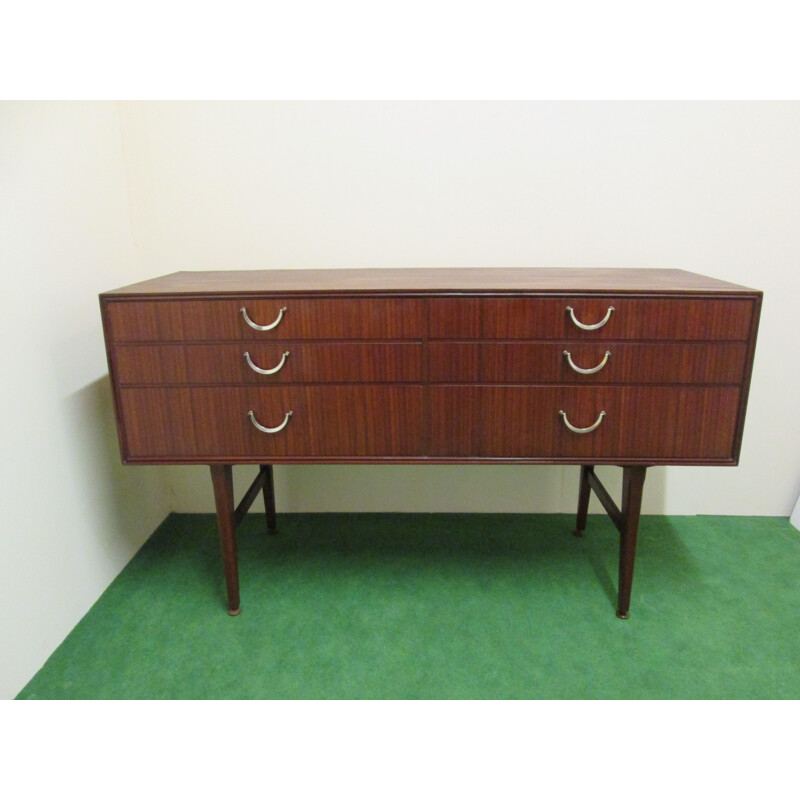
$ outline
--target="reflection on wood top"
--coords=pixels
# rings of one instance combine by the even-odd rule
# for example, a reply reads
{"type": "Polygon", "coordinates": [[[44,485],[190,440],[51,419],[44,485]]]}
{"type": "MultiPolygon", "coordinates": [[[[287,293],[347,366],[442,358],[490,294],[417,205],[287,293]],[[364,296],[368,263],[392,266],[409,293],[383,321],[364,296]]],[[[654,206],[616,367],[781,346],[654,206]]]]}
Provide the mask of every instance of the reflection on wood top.
{"type": "Polygon", "coordinates": [[[759,294],[756,290],[678,269],[546,268],[394,268],[388,269],[355,269],[190,271],[174,273],[107,292],[102,296],[213,295],[264,293],[337,293],[357,294],[362,292],[437,293],[662,293],[705,292],[759,294]]]}

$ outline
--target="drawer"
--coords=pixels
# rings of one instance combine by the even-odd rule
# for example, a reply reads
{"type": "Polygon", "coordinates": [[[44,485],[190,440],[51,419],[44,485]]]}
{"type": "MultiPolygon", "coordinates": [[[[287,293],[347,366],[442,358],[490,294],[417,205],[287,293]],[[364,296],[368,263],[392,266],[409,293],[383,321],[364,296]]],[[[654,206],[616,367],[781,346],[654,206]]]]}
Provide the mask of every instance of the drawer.
{"type": "Polygon", "coordinates": [[[225,341],[236,340],[273,341],[279,339],[420,339],[424,336],[423,302],[417,299],[395,298],[259,298],[245,297],[240,299],[109,301],[106,306],[108,332],[111,342],[225,341]],[[268,331],[255,330],[245,319],[242,308],[253,323],[262,326],[275,325],[268,331]]]}
{"type": "Polygon", "coordinates": [[[196,461],[215,459],[278,462],[282,459],[303,458],[418,456],[422,453],[422,404],[423,390],[421,386],[320,386],[168,388],[125,388],[118,391],[127,460],[196,461]],[[251,409],[260,425],[277,428],[285,421],[287,412],[293,412],[287,423],[278,433],[264,433],[256,428],[248,414],[251,409]]]}
{"type": "Polygon", "coordinates": [[[706,343],[596,343],[574,340],[558,342],[494,342],[490,343],[435,341],[429,343],[428,379],[433,383],[610,383],[735,384],[741,382],[747,355],[747,343],[720,342],[706,343]],[[599,366],[599,370],[590,374],[579,373],[577,369],[595,369],[599,366]]]}
{"type": "Polygon", "coordinates": [[[739,398],[739,387],[555,387],[488,387],[462,385],[430,388],[430,456],[465,458],[534,458],[601,463],[622,459],[638,459],[650,461],[729,463],[733,457],[739,398]],[[560,413],[563,409],[573,427],[592,427],[604,410],[605,414],[596,429],[588,433],[575,433],[568,429],[560,413]]]}
{"type": "Polygon", "coordinates": [[[754,301],[750,299],[636,298],[613,296],[572,298],[563,297],[495,298],[434,298],[429,303],[429,337],[433,339],[500,339],[657,340],[720,340],[743,341],[748,339],[754,301]],[[597,325],[607,318],[607,322],[595,330],[583,330],[572,318],[573,314],[579,324],[597,325]],[[573,308],[572,316],[567,307],[573,308]]]}
{"type": "Polygon", "coordinates": [[[422,343],[403,342],[387,343],[345,342],[329,343],[301,341],[264,343],[249,341],[233,344],[117,344],[113,351],[116,378],[120,385],[199,384],[250,384],[269,385],[279,383],[381,383],[392,382],[401,383],[422,382],[422,343]],[[277,370],[271,374],[260,373],[256,369],[277,370]]]}

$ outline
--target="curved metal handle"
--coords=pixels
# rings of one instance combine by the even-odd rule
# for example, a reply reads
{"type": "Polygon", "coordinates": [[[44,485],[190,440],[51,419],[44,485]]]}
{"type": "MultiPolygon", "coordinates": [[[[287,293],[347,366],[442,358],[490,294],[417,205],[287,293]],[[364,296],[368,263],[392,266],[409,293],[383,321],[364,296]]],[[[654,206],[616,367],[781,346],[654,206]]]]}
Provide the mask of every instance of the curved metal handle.
{"type": "Polygon", "coordinates": [[[244,307],[241,307],[240,311],[246,323],[255,330],[266,331],[273,329],[278,326],[282,319],[285,312],[288,311],[286,307],[281,308],[277,318],[273,323],[263,326],[257,324],[250,319],[244,307]]]}
{"type": "Polygon", "coordinates": [[[583,428],[579,428],[572,425],[569,421],[566,414],[563,410],[559,410],[559,414],[563,419],[564,423],[568,429],[577,434],[586,434],[596,429],[601,423],[606,413],[605,411],[601,411],[595,423],[589,427],[583,428]]]}
{"type": "Polygon", "coordinates": [[[582,374],[593,374],[599,372],[606,364],[611,354],[611,351],[606,351],[602,361],[596,366],[592,368],[580,368],[572,361],[571,352],[564,350],[563,354],[566,358],[569,365],[575,372],[582,374]]]}
{"type": "Polygon", "coordinates": [[[283,355],[280,362],[276,367],[269,369],[263,369],[254,364],[250,356],[249,352],[245,352],[243,355],[249,367],[254,371],[260,374],[267,375],[271,375],[280,371],[285,364],[286,360],[290,353],[287,350],[283,355]]]}
{"type": "Polygon", "coordinates": [[[580,322],[575,316],[573,307],[567,305],[566,309],[569,313],[572,320],[576,326],[584,330],[596,330],[604,326],[608,322],[613,311],[615,310],[613,306],[609,307],[604,318],[599,322],[595,324],[585,324],[580,322]]]}
{"type": "Polygon", "coordinates": [[[249,410],[248,415],[253,425],[259,430],[265,433],[274,434],[279,432],[286,427],[293,413],[292,411],[287,412],[283,421],[279,426],[272,428],[261,426],[255,418],[253,411],[249,410]]]}

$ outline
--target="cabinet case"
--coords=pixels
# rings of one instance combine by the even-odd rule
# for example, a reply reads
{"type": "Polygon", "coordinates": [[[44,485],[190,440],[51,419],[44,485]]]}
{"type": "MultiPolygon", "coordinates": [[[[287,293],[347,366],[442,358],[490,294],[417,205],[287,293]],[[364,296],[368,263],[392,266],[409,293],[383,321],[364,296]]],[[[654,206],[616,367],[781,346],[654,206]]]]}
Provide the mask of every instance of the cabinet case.
{"type": "MultiPolygon", "coordinates": [[[[565,463],[582,465],[581,498],[598,482],[591,468],[599,463],[641,468],[658,464],[736,465],[739,458],[761,301],[761,292],[678,270],[409,269],[405,270],[320,270],[177,273],[102,294],[100,299],[122,458],[128,464],[262,464],[261,483],[270,492],[272,463],[565,463]]],[[[628,515],[600,495],[611,514],[628,515]]]]}

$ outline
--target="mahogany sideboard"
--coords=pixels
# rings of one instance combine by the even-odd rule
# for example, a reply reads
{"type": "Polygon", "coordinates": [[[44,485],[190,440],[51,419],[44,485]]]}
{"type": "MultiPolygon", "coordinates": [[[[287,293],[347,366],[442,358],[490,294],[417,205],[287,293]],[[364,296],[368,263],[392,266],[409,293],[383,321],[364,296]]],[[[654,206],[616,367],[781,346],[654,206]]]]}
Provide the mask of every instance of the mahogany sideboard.
{"type": "Polygon", "coordinates": [[[261,490],[265,498],[268,531],[276,531],[272,465],[310,463],[414,464],[527,463],[581,465],[576,534],[584,534],[590,493],[594,491],[620,532],[617,616],[628,618],[642,491],[648,465],[734,465],[738,464],[761,302],[762,292],[680,270],[635,269],[378,269],[179,272],[99,295],[122,459],[129,464],[210,464],[227,589],[228,614],[240,613],[235,529],[261,490]],[[623,467],[622,502],[617,506],[593,471],[599,463],[623,467]],[[233,500],[232,465],[260,464],[259,474],[237,507],[233,500]]]}

